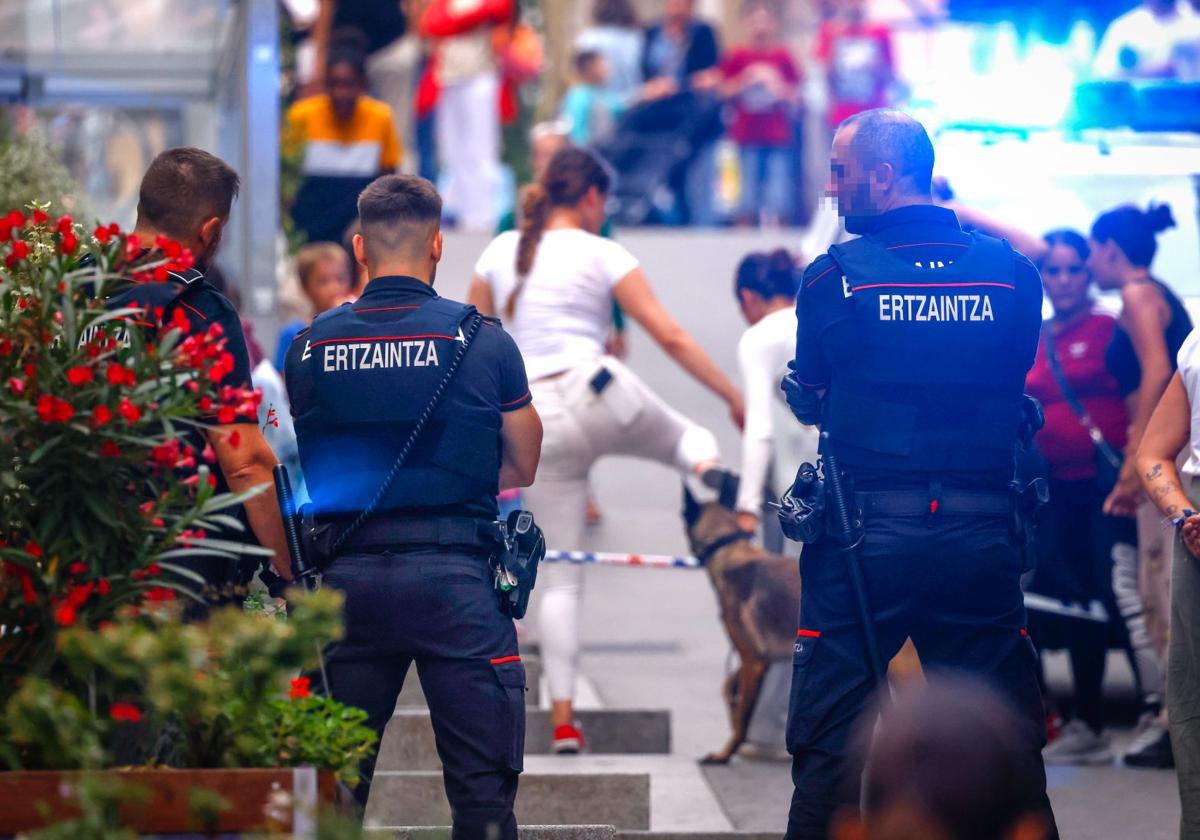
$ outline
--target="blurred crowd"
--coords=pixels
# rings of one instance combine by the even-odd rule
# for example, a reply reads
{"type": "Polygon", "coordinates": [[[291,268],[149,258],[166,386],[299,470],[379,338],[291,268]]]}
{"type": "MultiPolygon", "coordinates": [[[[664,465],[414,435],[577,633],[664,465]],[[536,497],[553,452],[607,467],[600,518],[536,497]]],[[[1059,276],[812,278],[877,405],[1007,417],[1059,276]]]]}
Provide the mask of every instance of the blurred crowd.
{"type": "MultiPolygon", "coordinates": [[[[695,0],[663,0],[660,16],[643,21],[632,0],[594,0],[581,27],[558,26],[552,4],[523,4],[514,0],[408,0],[290,0],[294,55],[288,88],[287,148],[299,171],[299,195],[285,197],[297,227],[309,241],[338,241],[352,216],[351,198],[372,176],[399,168],[418,172],[438,184],[446,198],[448,224],[488,232],[516,203],[516,185],[530,174],[525,162],[531,121],[557,120],[574,144],[596,149],[619,174],[610,210],[618,224],[786,225],[807,223],[820,188],[820,173],[805,174],[805,146],[824,149],[834,126],[860,110],[904,103],[909,95],[897,40],[943,16],[935,7],[902,21],[863,0],[801,4],[770,0],[746,0],[730,5],[721,28],[697,14],[695,0]],[[563,36],[571,39],[566,66],[554,66],[563,36]]],[[[1066,9],[1054,23],[1038,22],[1037,38],[1061,38],[1064,62],[1083,46],[1087,78],[1200,80],[1200,19],[1191,0],[1149,0],[1132,9],[1104,3],[1066,9]]],[[[557,16],[582,18],[573,3],[557,16]]]]}

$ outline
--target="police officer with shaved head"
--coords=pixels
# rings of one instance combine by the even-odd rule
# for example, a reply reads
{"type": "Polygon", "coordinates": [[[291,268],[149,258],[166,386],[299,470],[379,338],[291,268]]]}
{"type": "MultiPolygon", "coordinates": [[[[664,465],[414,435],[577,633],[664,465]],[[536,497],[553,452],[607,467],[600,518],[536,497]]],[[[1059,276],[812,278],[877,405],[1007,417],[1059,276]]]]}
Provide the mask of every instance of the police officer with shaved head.
{"type": "MultiPolygon", "coordinates": [[[[533,483],[543,435],[517,347],[496,320],[479,317],[473,307],[440,297],[432,286],[442,253],[441,200],[429,181],[404,174],[378,178],[361,193],[357,206],[363,229],[353,242],[355,256],[371,278],[358,301],[320,314],[290,347],[285,368],[302,464],[316,521],[305,529],[321,548],[325,584],[344,592],[345,637],[331,651],[325,669],[333,698],[368,711],[368,723],[381,735],[393,713],[409,666],[415,662],[434,728],[456,840],[516,840],[513,809],[524,746],[525,677],[512,621],[498,596],[496,570],[488,563],[496,548],[497,492],[533,483]]],[[[364,806],[375,762],[371,759],[356,794],[364,806]]]]}
{"type": "Polygon", "coordinates": [[[931,203],[934,149],[923,125],[897,110],[873,110],[851,117],[840,126],[832,143],[830,193],[854,238],[831,248],[804,271],[799,295],[797,349],[783,388],[797,417],[822,429],[824,533],[809,535],[801,560],[803,586],[787,735],[795,785],[786,837],[801,840],[825,839],[834,810],[858,804],[861,768],[846,757],[850,732],[880,686],[884,666],[911,637],[925,669],[966,671],[992,682],[1022,718],[1021,782],[1028,809],[1042,815],[1053,834],[1054,821],[1045,791],[1043,706],[1020,586],[1024,555],[1017,513],[1027,496],[1014,481],[1014,456],[1024,427],[1033,426],[1022,392],[1039,340],[1042,287],[1036,267],[1006,242],[962,230],[953,212],[931,203]]]}

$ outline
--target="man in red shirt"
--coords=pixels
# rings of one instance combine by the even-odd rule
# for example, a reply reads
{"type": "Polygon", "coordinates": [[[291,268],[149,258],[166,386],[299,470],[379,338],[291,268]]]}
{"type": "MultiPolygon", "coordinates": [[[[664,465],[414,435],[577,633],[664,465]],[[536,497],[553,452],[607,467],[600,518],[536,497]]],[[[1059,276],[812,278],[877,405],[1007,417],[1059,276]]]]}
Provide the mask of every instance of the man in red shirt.
{"type": "Polygon", "coordinates": [[[835,128],[848,118],[863,111],[889,106],[889,89],[895,78],[895,67],[891,44],[891,32],[886,24],[867,22],[865,0],[841,0],[835,16],[823,22],[818,31],[814,56],[826,69],[829,91],[828,126],[835,128]]]}
{"type": "Polygon", "coordinates": [[[767,0],[748,0],[741,9],[748,43],[730,49],[722,63],[723,94],[731,100],[734,109],[730,135],[740,148],[741,174],[741,201],[737,220],[743,224],[763,223],[774,224],[789,218],[798,179],[792,169],[795,114],[799,101],[800,74],[787,47],[778,40],[780,22],[776,4],[767,0]]]}

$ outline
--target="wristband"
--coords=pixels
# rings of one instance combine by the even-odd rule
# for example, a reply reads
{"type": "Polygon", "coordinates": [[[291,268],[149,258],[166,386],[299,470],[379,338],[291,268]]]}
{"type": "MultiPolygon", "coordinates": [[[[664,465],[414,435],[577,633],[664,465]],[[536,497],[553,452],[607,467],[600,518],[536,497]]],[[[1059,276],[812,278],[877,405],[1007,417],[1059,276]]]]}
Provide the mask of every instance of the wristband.
{"type": "Polygon", "coordinates": [[[1182,512],[1180,516],[1170,521],[1177,532],[1180,531],[1184,523],[1191,517],[1197,515],[1195,511],[1189,508],[1185,508],[1182,512]]]}

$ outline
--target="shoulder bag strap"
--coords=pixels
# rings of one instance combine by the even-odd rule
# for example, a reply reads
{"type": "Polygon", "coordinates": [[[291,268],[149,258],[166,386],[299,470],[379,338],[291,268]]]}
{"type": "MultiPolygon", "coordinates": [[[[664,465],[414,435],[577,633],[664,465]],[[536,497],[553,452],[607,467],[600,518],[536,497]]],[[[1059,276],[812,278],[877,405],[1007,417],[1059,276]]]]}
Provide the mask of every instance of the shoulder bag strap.
{"type": "Polygon", "coordinates": [[[455,355],[448,369],[432,394],[429,401],[418,418],[411,433],[398,454],[394,463],[371,501],[361,513],[344,529],[340,532],[330,545],[330,555],[335,555],[350,537],[355,532],[371,517],[397,477],[411,450],[427,424],[448,387],[454,378],[483,320],[472,308],[469,318],[470,322],[463,335],[463,343],[455,355]]]}
{"type": "Polygon", "coordinates": [[[1057,354],[1054,337],[1049,329],[1043,329],[1043,336],[1049,368],[1057,383],[1063,396],[1097,448],[1114,469],[1120,469],[1124,457],[1108,442],[1067,381],[1057,354]]]}

